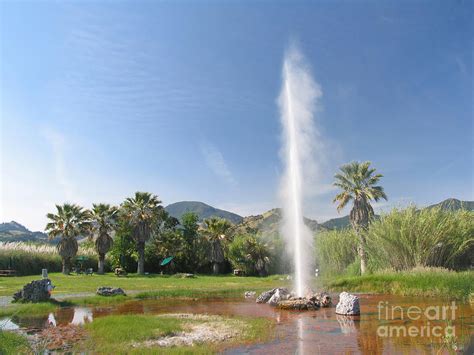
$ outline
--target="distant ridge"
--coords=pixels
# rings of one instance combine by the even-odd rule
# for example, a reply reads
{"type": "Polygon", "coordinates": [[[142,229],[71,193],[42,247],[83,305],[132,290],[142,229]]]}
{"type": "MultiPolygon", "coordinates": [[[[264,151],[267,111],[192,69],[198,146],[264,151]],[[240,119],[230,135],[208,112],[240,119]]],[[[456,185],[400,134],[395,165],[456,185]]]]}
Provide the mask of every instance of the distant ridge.
{"type": "MultiPolygon", "coordinates": [[[[442,201],[442,202],[425,207],[426,209],[439,208],[449,211],[454,211],[463,209],[470,211],[474,211],[474,201],[463,201],[453,198],[449,198],[442,201]]],[[[349,216],[347,215],[345,216],[331,219],[321,224],[325,227],[329,229],[336,230],[345,228],[350,227],[350,223],[349,216]]]]}
{"type": "Polygon", "coordinates": [[[454,211],[463,209],[465,210],[474,211],[474,201],[463,201],[453,198],[449,198],[439,203],[425,207],[429,209],[434,208],[440,208],[444,210],[454,211]]]}
{"type": "Polygon", "coordinates": [[[193,212],[197,214],[201,222],[207,218],[213,217],[217,217],[225,219],[235,224],[240,223],[243,219],[243,217],[234,213],[216,208],[199,201],[181,201],[169,205],[164,208],[171,216],[180,219],[183,214],[187,212],[193,212]]]}
{"type": "MultiPolygon", "coordinates": [[[[235,231],[236,234],[255,233],[260,234],[264,236],[278,234],[280,230],[280,223],[282,219],[282,211],[279,207],[268,211],[260,215],[244,217],[242,222],[236,226],[235,231]]],[[[317,223],[317,221],[308,218],[304,218],[305,223],[308,228],[313,232],[324,230],[328,229],[317,223]]]]}
{"type": "Polygon", "coordinates": [[[15,221],[3,223],[0,224],[0,241],[7,242],[17,242],[21,241],[26,242],[49,242],[47,234],[38,231],[34,232],[31,231],[24,226],[19,223],[15,221]]]}

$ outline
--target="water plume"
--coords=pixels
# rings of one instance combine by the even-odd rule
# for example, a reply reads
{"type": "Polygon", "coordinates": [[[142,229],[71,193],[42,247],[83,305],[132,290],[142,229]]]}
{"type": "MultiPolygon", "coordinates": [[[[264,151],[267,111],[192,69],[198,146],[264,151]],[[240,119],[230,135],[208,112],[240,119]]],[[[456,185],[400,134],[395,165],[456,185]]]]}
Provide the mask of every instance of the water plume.
{"type": "Polygon", "coordinates": [[[283,209],[283,217],[282,232],[285,237],[289,251],[293,257],[295,290],[298,296],[303,296],[305,287],[309,282],[313,257],[312,243],[313,239],[311,232],[304,222],[303,207],[303,201],[307,184],[311,183],[318,166],[317,161],[314,157],[317,152],[319,133],[316,128],[314,118],[317,107],[317,101],[322,95],[320,87],[312,78],[310,70],[298,48],[292,44],[285,54],[282,72],[282,86],[279,101],[280,114],[283,131],[282,137],[283,139],[282,156],[285,168],[281,183],[281,194],[283,209]]]}

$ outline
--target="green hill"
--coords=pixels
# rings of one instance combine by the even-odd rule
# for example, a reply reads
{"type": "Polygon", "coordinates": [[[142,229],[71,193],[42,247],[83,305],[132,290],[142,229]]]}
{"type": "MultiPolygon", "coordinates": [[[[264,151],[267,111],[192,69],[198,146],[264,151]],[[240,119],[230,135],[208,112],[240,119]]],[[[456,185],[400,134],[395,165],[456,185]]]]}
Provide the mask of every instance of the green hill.
{"type": "Polygon", "coordinates": [[[431,209],[430,208],[439,208],[446,210],[452,211],[464,209],[465,210],[474,211],[474,201],[463,201],[453,198],[449,198],[437,204],[431,205],[425,208],[431,209]]]}
{"type": "Polygon", "coordinates": [[[213,217],[217,217],[225,219],[235,224],[240,223],[243,219],[243,217],[231,212],[215,208],[206,204],[202,202],[194,201],[182,201],[175,203],[171,204],[165,207],[165,210],[172,216],[176,218],[180,219],[183,214],[187,212],[193,212],[197,214],[200,222],[207,218],[213,217]]]}
{"type": "MultiPolygon", "coordinates": [[[[260,234],[264,236],[278,234],[280,229],[280,224],[282,217],[282,210],[278,208],[267,211],[260,215],[244,217],[242,222],[236,226],[235,231],[236,234],[240,234],[249,233],[253,234],[256,233],[260,234]]],[[[323,230],[327,229],[322,226],[315,221],[307,218],[305,218],[305,223],[312,232],[323,230]]]]}
{"type": "Polygon", "coordinates": [[[9,222],[0,224],[0,241],[7,242],[49,242],[47,234],[37,231],[38,232],[33,232],[29,230],[24,226],[17,222],[13,221],[9,222]]]}

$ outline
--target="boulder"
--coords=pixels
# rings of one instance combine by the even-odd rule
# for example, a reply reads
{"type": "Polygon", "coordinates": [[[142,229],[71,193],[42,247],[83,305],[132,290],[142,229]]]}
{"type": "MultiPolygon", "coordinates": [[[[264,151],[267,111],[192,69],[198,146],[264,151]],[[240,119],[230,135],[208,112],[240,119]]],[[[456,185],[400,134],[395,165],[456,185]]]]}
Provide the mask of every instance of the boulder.
{"type": "Polygon", "coordinates": [[[272,289],[264,292],[259,295],[256,300],[257,303],[267,303],[276,291],[276,289],[272,289]]]}
{"type": "Polygon", "coordinates": [[[290,292],[285,288],[277,288],[275,292],[268,301],[267,303],[268,303],[273,306],[276,306],[279,302],[287,300],[290,298],[290,292]]]}
{"type": "Polygon", "coordinates": [[[98,294],[96,295],[107,296],[115,296],[119,295],[126,296],[125,292],[121,288],[105,287],[98,287],[96,293],[98,294]]]}
{"type": "Polygon", "coordinates": [[[256,296],[256,292],[254,291],[247,291],[244,293],[244,297],[247,298],[254,298],[256,296]]]}
{"type": "Polygon", "coordinates": [[[50,299],[51,295],[50,293],[54,287],[52,285],[51,280],[46,278],[41,280],[35,280],[25,285],[22,290],[16,292],[13,296],[14,302],[34,302],[32,303],[47,301],[50,299]]]}
{"type": "Polygon", "coordinates": [[[350,294],[346,292],[342,292],[339,297],[339,301],[336,307],[336,314],[347,315],[358,315],[360,314],[360,310],[359,299],[357,296],[350,294]]]}
{"type": "Polygon", "coordinates": [[[278,292],[278,296],[272,301],[275,305],[276,298],[287,299],[289,298],[290,293],[287,288],[276,288],[266,291],[259,295],[256,301],[258,303],[269,303],[270,299],[278,292]]]}

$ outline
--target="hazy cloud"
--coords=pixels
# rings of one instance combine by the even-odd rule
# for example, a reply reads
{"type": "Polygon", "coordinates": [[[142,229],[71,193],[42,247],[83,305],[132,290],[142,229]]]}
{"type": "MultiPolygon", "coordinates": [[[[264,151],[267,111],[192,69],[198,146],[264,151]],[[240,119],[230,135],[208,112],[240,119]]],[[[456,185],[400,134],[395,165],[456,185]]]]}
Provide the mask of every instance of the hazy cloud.
{"type": "Polygon", "coordinates": [[[220,177],[228,183],[232,185],[236,185],[236,181],[231,172],[222,154],[217,147],[209,143],[205,143],[201,145],[201,150],[204,157],[205,161],[208,166],[216,175],[220,177]]]}
{"type": "Polygon", "coordinates": [[[53,161],[55,176],[57,182],[62,189],[65,197],[70,201],[74,201],[74,185],[68,177],[66,172],[64,152],[66,142],[65,138],[63,134],[49,127],[42,130],[43,135],[49,144],[51,148],[53,155],[53,161]]]}

